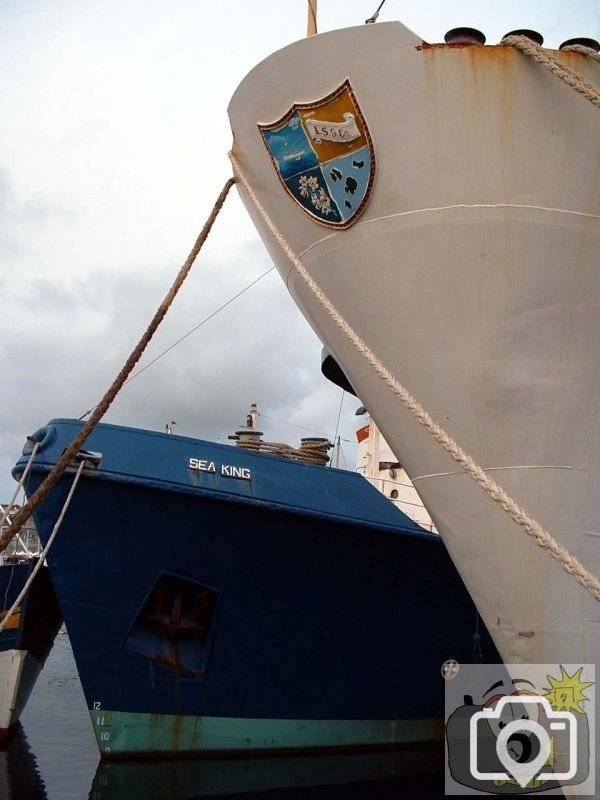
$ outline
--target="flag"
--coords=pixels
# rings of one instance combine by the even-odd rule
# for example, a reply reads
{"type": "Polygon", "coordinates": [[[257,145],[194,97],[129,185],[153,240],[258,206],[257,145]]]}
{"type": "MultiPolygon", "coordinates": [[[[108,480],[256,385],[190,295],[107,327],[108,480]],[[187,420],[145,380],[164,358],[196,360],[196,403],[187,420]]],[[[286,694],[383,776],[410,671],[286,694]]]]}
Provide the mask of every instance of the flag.
{"type": "Polygon", "coordinates": [[[370,425],[368,424],[356,430],[356,438],[359,443],[370,437],[369,434],[370,425]]]}

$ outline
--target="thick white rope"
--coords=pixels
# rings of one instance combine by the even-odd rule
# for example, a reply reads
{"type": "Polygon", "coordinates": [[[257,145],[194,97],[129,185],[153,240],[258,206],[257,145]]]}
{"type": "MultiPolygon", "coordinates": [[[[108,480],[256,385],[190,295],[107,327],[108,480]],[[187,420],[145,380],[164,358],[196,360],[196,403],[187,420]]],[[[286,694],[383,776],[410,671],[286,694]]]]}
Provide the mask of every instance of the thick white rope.
{"type": "Polygon", "coordinates": [[[593,595],[596,600],[600,600],[600,581],[533,519],[453,440],[382,363],[344,318],[310,275],[266,211],[246,178],[235,155],[231,151],[229,155],[237,182],[242,185],[269,229],[301,278],[332,319],[376,373],[434,438],[509,516],[519,526],[556,560],[559,564],[593,595]]]}
{"type": "Polygon", "coordinates": [[[562,51],[571,51],[579,53],[584,55],[596,61],[600,62],[600,54],[591,48],[583,45],[572,44],[574,45],[568,45],[562,48],[562,51]]]}
{"type": "Polygon", "coordinates": [[[35,442],[35,443],[26,466],[15,490],[0,519],[0,529],[13,509],[15,504],[16,499],[25,481],[36,453],[39,447],[39,442],[35,442]]]}
{"type": "Polygon", "coordinates": [[[74,493],[85,465],[85,459],[82,459],[79,465],[68,494],[62,509],[46,545],[39,557],[39,559],[18,596],[11,607],[0,622],[0,632],[2,632],[10,619],[22,602],[43,564],[61,525],[74,493]]]}
{"type": "Polygon", "coordinates": [[[600,108],[600,90],[576,72],[568,67],[535,42],[524,36],[509,35],[502,39],[502,44],[512,46],[541,64],[597,107],[600,108]]]}

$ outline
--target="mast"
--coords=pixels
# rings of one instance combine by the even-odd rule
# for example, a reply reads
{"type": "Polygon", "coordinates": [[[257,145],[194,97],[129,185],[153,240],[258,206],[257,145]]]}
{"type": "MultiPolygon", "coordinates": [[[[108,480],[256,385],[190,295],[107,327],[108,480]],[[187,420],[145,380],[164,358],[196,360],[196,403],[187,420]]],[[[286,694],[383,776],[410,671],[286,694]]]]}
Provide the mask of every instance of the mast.
{"type": "Polygon", "coordinates": [[[307,36],[317,35],[317,0],[308,0],[308,7],[307,30],[307,36]]]}

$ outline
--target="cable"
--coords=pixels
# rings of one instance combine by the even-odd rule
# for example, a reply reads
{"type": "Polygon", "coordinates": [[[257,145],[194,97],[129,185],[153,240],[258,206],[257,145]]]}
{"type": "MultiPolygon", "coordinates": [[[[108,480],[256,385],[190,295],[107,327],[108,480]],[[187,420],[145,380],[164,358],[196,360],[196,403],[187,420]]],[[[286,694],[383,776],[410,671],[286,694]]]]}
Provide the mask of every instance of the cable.
{"type": "MultiPolygon", "coordinates": [[[[341,444],[336,444],[341,416],[342,410],[345,395],[345,391],[343,388],[340,403],[336,425],[334,436],[333,440],[334,446],[341,448],[341,444]]],[[[332,465],[333,458],[329,464],[330,468],[332,465]]]]}
{"type": "Polygon", "coordinates": [[[365,20],[365,24],[370,24],[375,23],[379,15],[379,13],[381,9],[385,2],[385,0],[382,0],[377,9],[371,17],[365,20]]]}
{"type": "MultiPolygon", "coordinates": [[[[272,266],[232,297],[213,312],[158,355],[147,364],[131,375],[123,385],[127,385],[146,370],[152,366],[164,356],[201,327],[260,281],[276,268],[272,266]]],[[[86,417],[93,411],[96,405],[79,417],[79,422],[86,417]]]]}
{"type": "MultiPolygon", "coordinates": [[[[283,420],[278,419],[267,415],[261,412],[261,416],[262,418],[286,425],[317,434],[320,436],[328,438],[327,434],[322,431],[317,430],[309,427],[300,425],[283,420]]],[[[342,438],[341,441],[349,443],[352,443],[352,439],[342,438]]]]}

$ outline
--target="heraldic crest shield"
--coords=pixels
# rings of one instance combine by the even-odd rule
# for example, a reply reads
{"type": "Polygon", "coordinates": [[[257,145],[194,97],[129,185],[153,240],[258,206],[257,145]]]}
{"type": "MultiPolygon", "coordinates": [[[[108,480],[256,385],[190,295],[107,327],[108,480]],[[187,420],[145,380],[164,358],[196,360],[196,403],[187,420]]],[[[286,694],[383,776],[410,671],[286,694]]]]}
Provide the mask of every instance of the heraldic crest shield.
{"type": "Polygon", "coordinates": [[[355,222],[366,206],[372,189],[375,171],[375,159],[371,137],[365,120],[359,107],[349,81],[345,81],[338,89],[314,103],[296,104],[279,120],[270,124],[258,126],[281,181],[289,194],[304,211],[318,222],[331,227],[346,228],[355,222]]]}

